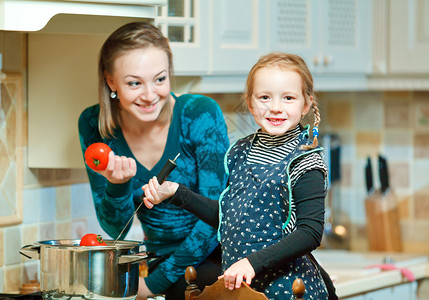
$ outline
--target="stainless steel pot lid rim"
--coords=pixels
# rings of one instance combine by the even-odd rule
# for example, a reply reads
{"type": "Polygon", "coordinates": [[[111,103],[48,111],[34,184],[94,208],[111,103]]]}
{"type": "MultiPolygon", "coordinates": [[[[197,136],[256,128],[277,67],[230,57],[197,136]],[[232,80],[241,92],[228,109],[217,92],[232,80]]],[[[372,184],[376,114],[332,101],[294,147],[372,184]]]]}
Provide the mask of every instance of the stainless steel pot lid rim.
{"type": "MultiPolygon", "coordinates": [[[[142,242],[136,241],[125,240],[117,241],[115,245],[113,240],[103,240],[108,246],[79,246],[80,240],[78,239],[62,239],[60,240],[47,240],[35,242],[34,245],[46,246],[46,247],[73,248],[80,247],[78,248],[95,249],[104,249],[121,248],[142,247],[146,248],[142,242]]],[[[146,249],[140,249],[140,251],[144,251],[146,249]]]]}

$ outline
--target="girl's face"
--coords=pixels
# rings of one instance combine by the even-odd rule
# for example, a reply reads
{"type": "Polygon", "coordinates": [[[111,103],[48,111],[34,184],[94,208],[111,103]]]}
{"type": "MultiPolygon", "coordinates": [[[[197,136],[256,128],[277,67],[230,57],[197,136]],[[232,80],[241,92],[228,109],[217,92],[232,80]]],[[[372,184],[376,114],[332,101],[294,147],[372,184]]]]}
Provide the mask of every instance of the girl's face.
{"type": "Polygon", "coordinates": [[[246,99],[250,110],[257,124],[261,127],[262,131],[271,135],[281,135],[291,129],[295,128],[302,118],[308,111],[313,98],[311,96],[308,102],[302,93],[302,80],[300,76],[297,72],[277,67],[265,67],[256,71],[254,78],[254,88],[250,99],[246,99]]]}
{"type": "Polygon", "coordinates": [[[148,48],[142,49],[131,50],[118,57],[114,63],[114,69],[113,74],[106,74],[106,80],[109,86],[112,91],[117,91],[117,97],[115,101],[120,101],[120,105],[122,109],[122,121],[132,118],[145,122],[151,122],[156,121],[163,107],[170,97],[170,85],[168,57],[164,51],[156,48],[148,48]]]}

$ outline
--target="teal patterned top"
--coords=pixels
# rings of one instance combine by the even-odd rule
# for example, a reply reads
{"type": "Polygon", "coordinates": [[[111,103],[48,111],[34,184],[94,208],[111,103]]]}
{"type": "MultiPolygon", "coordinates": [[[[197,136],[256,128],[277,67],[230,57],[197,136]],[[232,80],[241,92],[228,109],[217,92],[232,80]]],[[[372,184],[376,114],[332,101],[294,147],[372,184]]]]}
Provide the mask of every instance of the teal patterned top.
{"type": "MultiPolygon", "coordinates": [[[[141,201],[139,198],[143,192],[141,188],[149,179],[158,174],[168,159],[173,159],[180,151],[180,157],[176,160],[177,168],[169,175],[168,180],[180,183],[197,193],[212,199],[217,199],[226,185],[226,177],[223,165],[223,159],[229,145],[226,125],[220,108],[214,100],[205,96],[187,94],[177,97],[172,94],[176,100],[167,139],[166,147],[160,160],[150,171],[137,162],[137,175],[125,184],[113,184],[107,181],[105,177],[93,171],[86,166],[98,221],[105,232],[113,239],[117,238],[141,201]]],[[[145,278],[148,288],[154,293],[162,292],[182,277],[187,266],[201,264],[217,245],[215,229],[188,212],[165,201],[149,210],[143,204],[136,215],[141,222],[145,237],[145,243],[149,251],[155,251],[162,255],[170,255],[155,271],[145,278]]],[[[135,158],[126,141],[119,127],[115,132],[115,138],[107,139],[101,138],[98,127],[99,104],[84,109],[79,119],[79,135],[83,154],[91,143],[103,142],[109,145],[115,154],[135,158]]],[[[126,235],[132,222],[131,221],[121,238],[126,235]]]]}

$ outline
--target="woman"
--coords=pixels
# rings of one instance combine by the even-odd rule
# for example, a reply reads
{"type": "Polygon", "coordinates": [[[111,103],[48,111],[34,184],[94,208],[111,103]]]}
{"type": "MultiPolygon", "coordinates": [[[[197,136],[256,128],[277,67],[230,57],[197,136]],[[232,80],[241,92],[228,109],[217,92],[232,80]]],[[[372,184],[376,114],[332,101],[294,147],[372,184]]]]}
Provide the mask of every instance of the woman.
{"type": "MultiPolygon", "coordinates": [[[[142,186],[159,173],[166,161],[180,155],[176,162],[178,167],[170,174],[169,179],[179,182],[208,197],[217,199],[226,180],[222,159],[229,145],[226,127],[221,110],[214,100],[204,96],[187,94],[178,96],[171,93],[170,85],[173,72],[172,55],[168,41],[156,27],[150,24],[137,22],[124,25],[110,35],[101,48],[99,60],[99,103],[84,110],[79,119],[80,140],[83,153],[91,143],[100,142],[108,144],[112,150],[106,170],[96,172],[87,167],[97,217],[103,229],[113,238],[117,238],[141,202],[142,186]]],[[[147,249],[159,253],[163,258],[149,264],[149,277],[140,278],[138,298],[145,299],[149,294],[165,293],[168,299],[182,299],[186,285],[183,275],[188,265],[198,266],[201,287],[215,282],[221,266],[207,258],[217,246],[215,230],[188,212],[166,202],[151,211],[142,206],[136,214],[143,227],[147,249]]],[[[128,225],[120,239],[124,238],[129,229],[128,225]]]]}

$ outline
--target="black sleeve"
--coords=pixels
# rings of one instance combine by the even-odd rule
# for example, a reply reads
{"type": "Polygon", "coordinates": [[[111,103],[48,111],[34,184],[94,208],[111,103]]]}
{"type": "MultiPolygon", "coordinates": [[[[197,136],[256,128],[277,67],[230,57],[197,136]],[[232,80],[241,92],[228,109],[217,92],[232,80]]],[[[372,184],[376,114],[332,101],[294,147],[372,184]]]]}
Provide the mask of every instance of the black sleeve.
{"type": "Polygon", "coordinates": [[[319,170],[313,170],[304,174],[297,182],[293,190],[293,197],[296,205],[297,225],[296,230],[276,243],[266,248],[251,254],[247,257],[255,271],[257,273],[270,268],[276,265],[292,261],[317,248],[320,244],[323,232],[324,224],[324,199],[326,194],[325,190],[324,175],[319,170]]]}
{"type": "Polygon", "coordinates": [[[179,187],[169,202],[184,209],[194,214],[200,219],[209,225],[217,229],[219,224],[219,202],[200,195],[190,190],[179,183],[179,187]]]}

